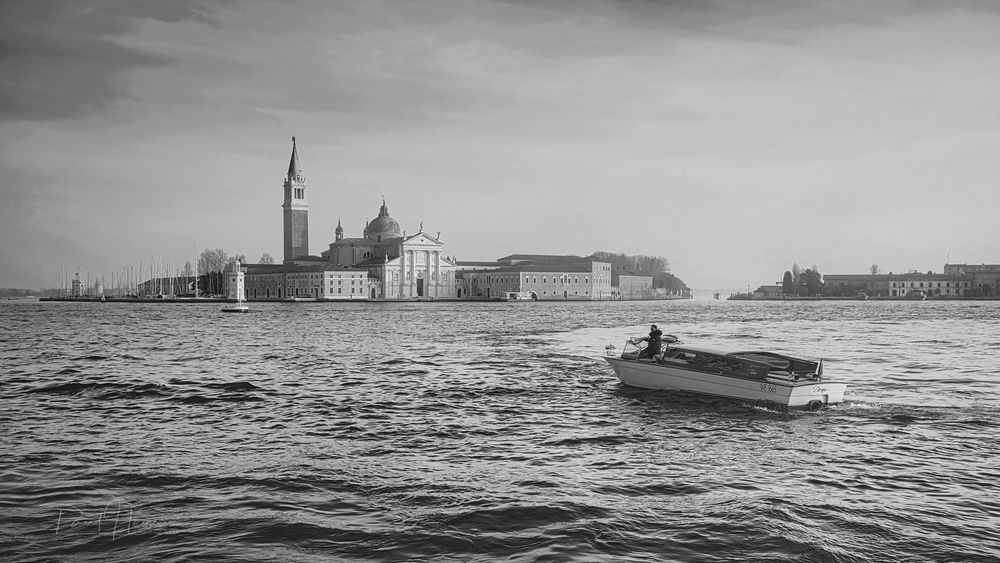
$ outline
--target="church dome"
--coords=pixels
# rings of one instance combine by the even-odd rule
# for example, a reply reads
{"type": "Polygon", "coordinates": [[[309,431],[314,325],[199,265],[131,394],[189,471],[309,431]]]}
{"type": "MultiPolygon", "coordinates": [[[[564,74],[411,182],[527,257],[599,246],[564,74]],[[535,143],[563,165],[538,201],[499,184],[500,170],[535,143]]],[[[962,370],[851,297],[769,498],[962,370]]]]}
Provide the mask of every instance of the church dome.
{"type": "Polygon", "coordinates": [[[398,222],[389,216],[388,210],[384,200],[383,201],[379,215],[368,224],[365,229],[365,236],[369,239],[375,241],[380,241],[384,239],[400,237],[401,233],[398,222]]]}

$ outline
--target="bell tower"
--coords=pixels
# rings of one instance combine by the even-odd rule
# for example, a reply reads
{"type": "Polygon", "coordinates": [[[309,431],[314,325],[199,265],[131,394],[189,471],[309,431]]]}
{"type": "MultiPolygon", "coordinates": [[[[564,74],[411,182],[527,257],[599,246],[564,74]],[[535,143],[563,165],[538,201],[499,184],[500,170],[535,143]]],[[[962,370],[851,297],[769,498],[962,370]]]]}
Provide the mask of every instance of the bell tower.
{"type": "Polygon", "coordinates": [[[283,260],[287,262],[297,257],[309,255],[307,185],[300,165],[295,138],[292,137],[293,144],[290,162],[286,178],[283,185],[284,191],[283,216],[284,256],[283,260]]]}

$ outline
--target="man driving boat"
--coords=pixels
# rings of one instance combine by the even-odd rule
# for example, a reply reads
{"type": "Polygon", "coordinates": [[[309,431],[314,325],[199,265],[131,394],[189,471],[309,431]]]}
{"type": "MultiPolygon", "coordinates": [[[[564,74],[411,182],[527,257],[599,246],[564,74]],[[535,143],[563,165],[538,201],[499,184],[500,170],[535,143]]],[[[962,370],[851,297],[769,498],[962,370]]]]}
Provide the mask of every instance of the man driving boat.
{"type": "Polygon", "coordinates": [[[660,353],[662,338],[662,332],[657,328],[656,324],[651,325],[649,336],[642,339],[650,344],[638,355],[639,359],[646,358],[653,358],[660,353]]]}

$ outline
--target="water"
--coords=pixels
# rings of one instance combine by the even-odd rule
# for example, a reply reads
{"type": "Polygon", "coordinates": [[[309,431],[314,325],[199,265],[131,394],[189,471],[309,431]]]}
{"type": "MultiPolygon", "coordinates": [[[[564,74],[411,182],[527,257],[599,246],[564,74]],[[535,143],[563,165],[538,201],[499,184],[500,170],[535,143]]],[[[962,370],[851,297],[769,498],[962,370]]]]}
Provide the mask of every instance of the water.
{"type": "Polygon", "coordinates": [[[681,302],[570,303],[256,304],[250,315],[220,315],[217,305],[3,302],[0,317],[0,559],[21,561],[78,560],[360,561],[364,560],[557,561],[995,561],[1000,558],[1000,431],[1000,302],[681,302]],[[850,382],[847,402],[818,412],[789,412],[741,402],[624,388],[601,358],[607,345],[647,331],[650,321],[690,343],[766,347],[825,359],[825,376],[850,382]]]}

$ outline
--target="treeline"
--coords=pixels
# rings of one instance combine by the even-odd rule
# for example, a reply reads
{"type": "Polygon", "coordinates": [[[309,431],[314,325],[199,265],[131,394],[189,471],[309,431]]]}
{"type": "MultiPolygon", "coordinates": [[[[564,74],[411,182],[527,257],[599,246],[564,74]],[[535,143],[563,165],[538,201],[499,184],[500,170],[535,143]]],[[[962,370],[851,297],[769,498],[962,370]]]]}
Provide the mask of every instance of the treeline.
{"type": "Polygon", "coordinates": [[[604,251],[598,251],[591,255],[601,261],[612,263],[614,270],[625,270],[639,275],[652,276],[654,288],[663,288],[672,293],[679,293],[689,288],[680,278],[670,272],[669,262],[665,257],[648,255],[629,255],[604,251]]]}
{"type": "Polygon", "coordinates": [[[782,279],[782,293],[787,296],[812,296],[821,295],[824,290],[824,284],[822,276],[815,264],[810,268],[802,269],[797,263],[793,263],[792,269],[785,272],[782,279]]]}

